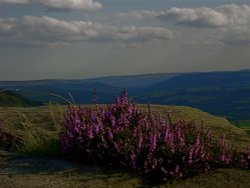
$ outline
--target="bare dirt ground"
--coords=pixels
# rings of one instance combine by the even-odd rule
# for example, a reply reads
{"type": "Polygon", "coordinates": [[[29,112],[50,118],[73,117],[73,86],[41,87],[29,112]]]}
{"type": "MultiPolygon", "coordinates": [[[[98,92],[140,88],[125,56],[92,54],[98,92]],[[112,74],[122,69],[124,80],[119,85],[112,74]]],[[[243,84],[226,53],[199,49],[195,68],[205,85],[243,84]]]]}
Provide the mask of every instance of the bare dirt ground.
{"type": "Polygon", "coordinates": [[[2,154],[0,165],[0,188],[48,188],[52,187],[59,188],[131,188],[149,187],[168,188],[201,188],[199,187],[208,188],[248,188],[250,185],[250,170],[234,169],[219,169],[212,171],[207,174],[200,174],[191,178],[173,180],[161,185],[149,185],[137,175],[133,173],[121,169],[107,168],[101,168],[93,165],[81,164],[53,158],[40,157],[16,156],[15,154],[3,153],[2,154]]]}
{"type": "Polygon", "coordinates": [[[45,157],[37,157],[19,156],[10,153],[2,152],[2,155],[0,165],[0,188],[13,188],[48,187],[84,187],[88,188],[109,187],[142,187],[142,182],[140,178],[135,174],[120,169],[102,168],[93,165],[81,164],[58,159],[49,158],[45,157]]]}

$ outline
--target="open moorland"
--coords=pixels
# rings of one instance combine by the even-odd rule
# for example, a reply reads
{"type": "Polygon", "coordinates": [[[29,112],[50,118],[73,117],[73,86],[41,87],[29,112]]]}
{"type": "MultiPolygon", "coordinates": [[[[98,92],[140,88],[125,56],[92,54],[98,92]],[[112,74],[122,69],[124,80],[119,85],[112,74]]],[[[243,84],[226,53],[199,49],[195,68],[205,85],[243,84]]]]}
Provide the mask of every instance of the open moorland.
{"type": "MultiPolygon", "coordinates": [[[[1,150],[0,155],[0,187],[153,187],[235,187],[249,187],[250,177],[250,171],[236,168],[221,168],[187,178],[175,178],[159,185],[152,185],[144,178],[129,170],[116,167],[99,166],[99,165],[84,163],[78,163],[66,160],[59,150],[59,136],[61,129],[66,106],[56,105],[47,105],[49,106],[24,108],[22,107],[0,107],[0,123],[3,128],[7,132],[22,138],[22,143],[18,145],[10,151],[1,150]]],[[[151,110],[157,111],[166,117],[166,112],[172,111],[172,122],[182,120],[195,122],[199,126],[203,126],[209,128],[215,136],[219,137],[224,133],[227,142],[234,145],[240,150],[250,143],[250,137],[245,130],[232,125],[224,118],[214,116],[194,108],[179,106],[168,106],[154,105],[151,110]]],[[[140,105],[141,109],[147,111],[147,105],[140,105]]]]}

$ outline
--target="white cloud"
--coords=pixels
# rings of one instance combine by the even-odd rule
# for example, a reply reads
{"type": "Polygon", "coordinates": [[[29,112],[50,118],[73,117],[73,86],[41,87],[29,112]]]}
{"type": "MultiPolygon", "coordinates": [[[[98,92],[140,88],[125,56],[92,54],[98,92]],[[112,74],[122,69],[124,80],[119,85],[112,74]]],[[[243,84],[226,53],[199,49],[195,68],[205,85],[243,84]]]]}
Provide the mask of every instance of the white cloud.
{"type": "Polygon", "coordinates": [[[54,10],[79,10],[83,9],[90,10],[95,10],[100,9],[103,7],[101,3],[100,2],[96,2],[92,0],[0,0],[0,5],[3,4],[21,4],[36,3],[41,5],[49,9],[54,10]]]}
{"type": "Polygon", "coordinates": [[[229,4],[231,5],[227,5],[221,6],[216,8],[216,11],[220,12],[227,17],[227,20],[228,24],[232,25],[233,24],[249,24],[250,22],[250,6],[248,5],[241,5],[229,4]]]}
{"type": "Polygon", "coordinates": [[[59,10],[76,10],[83,9],[92,10],[96,10],[102,8],[102,4],[99,2],[93,2],[93,0],[38,0],[39,4],[40,4],[50,9],[59,10]]]}
{"type": "Polygon", "coordinates": [[[152,17],[156,17],[158,13],[154,11],[144,10],[140,10],[142,11],[134,11],[124,12],[118,13],[114,16],[117,17],[118,19],[131,20],[139,20],[152,17]]]}
{"type": "Polygon", "coordinates": [[[238,44],[242,45],[246,44],[249,45],[250,43],[250,25],[243,25],[245,26],[234,27],[236,26],[221,28],[217,33],[216,38],[221,41],[228,44],[238,44]]]}
{"type": "Polygon", "coordinates": [[[31,16],[24,16],[23,18],[19,19],[12,18],[8,19],[0,19],[0,45],[22,45],[33,46],[51,46],[85,41],[90,42],[110,42],[133,43],[138,43],[158,41],[165,41],[169,40],[173,38],[172,32],[164,28],[158,27],[137,27],[133,26],[127,27],[117,27],[98,23],[94,23],[89,21],[65,21],[45,16],[41,17],[31,16]]]}
{"type": "Polygon", "coordinates": [[[215,27],[222,26],[226,24],[227,24],[227,17],[223,14],[212,9],[203,7],[195,9],[189,8],[177,8],[175,7],[168,10],[159,14],[158,17],[162,20],[170,21],[179,24],[187,25],[197,27],[215,27]]]}
{"type": "Polygon", "coordinates": [[[212,28],[216,29],[214,34],[214,38],[224,43],[231,44],[250,44],[250,6],[243,4],[244,5],[228,4],[230,5],[225,5],[214,8],[207,8],[203,7],[197,8],[177,8],[175,7],[163,12],[159,13],[158,18],[164,21],[168,21],[177,24],[182,25],[199,28],[212,28]]]}
{"type": "Polygon", "coordinates": [[[186,25],[194,27],[208,27],[206,28],[212,27],[210,28],[217,27],[224,27],[229,25],[248,24],[250,23],[250,6],[246,5],[239,5],[232,4],[228,5],[225,5],[214,8],[208,8],[204,7],[196,8],[178,8],[174,7],[169,10],[162,12],[157,16],[162,20],[173,22],[177,24],[184,25],[186,25]]]}
{"type": "Polygon", "coordinates": [[[8,20],[0,18],[0,33],[3,34],[8,34],[12,29],[13,31],[13,28],[16,24],[17,23],[17,19],[13,18],[9,18],[8,20]]]}
{"type": "Polygon", "coordinates": [[[30,1],[31,0],[0,0],[0,4],[28,4],[30,1]]]}

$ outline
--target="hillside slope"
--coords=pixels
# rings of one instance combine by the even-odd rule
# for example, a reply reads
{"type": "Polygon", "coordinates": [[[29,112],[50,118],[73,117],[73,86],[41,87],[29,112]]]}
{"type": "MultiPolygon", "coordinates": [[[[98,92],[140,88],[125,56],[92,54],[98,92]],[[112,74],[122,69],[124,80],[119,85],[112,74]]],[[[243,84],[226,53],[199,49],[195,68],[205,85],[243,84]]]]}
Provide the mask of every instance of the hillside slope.
{"type": "Polygon", "coordinates": [[[165,81],[156,84],[147,88],[145,88],[138,94],[134,96],[134,100],[141,103],[145,103],[149,101],[153,104],[159,104],[178,105],[189,106],[201,109],[208,112],[229,118],[231,120],[235,120],[250,119],[250,72],[245,72],[222,72],[200,73],[196,73],[181,75],[165,81]]]}
{"type": "Polygon", "coordinates": [[[152,74],[138,75],[118,76],[110,76],[97,78],[91,79],[87,79],[87,81],[92,81],[114,86],[129,89],[135,89],[148,87],[152,85],[154,85],[163,81],[165,81],[173,78],[182,74],[184,73],[160,73],[158,74],[152,74]]]}
{"type": "MultiPolygon", "coordinates": [[[[102,187],[124,187],[128,188],[141,187],[152,187],[146,185],[144,181],[137,175],[122,169],[97,167],[86,164],[79,164],[54,158],[44,157],[14,156],[0,152],[0,178],[1,186],[8,188],[17,187],[57,187],[91,187],[95,188],[102,187]]],[[[30,126],[29,129],[39,129],[53,133],[57,125],[62,123],[62,117],[65,110],[65,106],[54,105],[56,106],[51,106],[28,108],[17,107],[11,108],[4,108],[0,107],[0,124],[4,125],[11,131],[20,134],[25,134],[25,130],[22,125],[25,124],[30,126]]],[[[159,112],[163,115],[170,111],[173,113],[173,121],[182,120],[193,121],[200,125],[200,121],[204,121],[203,125],[211,129],[214,134],[218,136],[222,134],[226,134],[226,139],[240,148],[247,144],[250,144],[250,136],[240,129],[231,125],[226,119],[214,116],[194,108],[178,106],[166,106],[154,105],[151,110],[159,112]]],[[[192,187],[202,187],[206,188],[215,187],[221,188],[226,187],[232,188],[237,187],[247,188],[250,180],[250,175],[249,171],[238,169],[218,169],[207,174],[203,174],[190,178],[171,181],[166,184],[158,187],[181,187],[185,188],[192,187]]],[[[140,105],[141,110],[147,110],[147,105],[140,105]]]]}
{"type": "Polygon", "coordinates": [[[0,106],[26,106],[26,107],[35,105],[35,103],[20,95],[19,94],[8,91],[4,91],[0,89],[0,106]]]}
{"type": "Polygon", "coordinates": [[[48,80],[26,81],[0,81],[0,88],[8,88],[19,89],[18,93],[31,100],[38,101],[45,103],[52,102],[68,103],[62,97],[72,101],[70,94],[76,103],[87,104],[92,103],[92,96],[94,88],[99,96],[98,103],[112,103],[114,95],[119,95],[125,88],[128,92],[130,97],[137,103],[144,103],[174,105],[188,106],[195,107],[216,115],[223,116],[231,121],[250,120],[250,72],[246,70],[244,71],[218,72],[196,73],[156,74],[105,77],[81,80],[48,80]]]}
{"type": "Polygon", "coordinates": [[[105,84],[103,83],[89,81],[81,80],[39,80],[35,81],[8,81],[0,82],[0,87],[7,89],[18,89],[18,93],[27,98],[31,100],[45,103],[52,102],[59,102],[63,104],[68,103],[67,100],[72,102],[79,103],[77,104],[83,103],[87,104],[93,102],[93,91],[96,90],[98,95],[103,103],[112,103],[114,95],[118,95],[122,90],[122,88],[105,84]]]}
{"type": "MultiPolygon", "coordinates": [[[[231,124],[227,119],[220,117],[215,116],[208,113],[195,108],[182,106],[155,105],[152,105],[152,111],[158,112],[164,116],[168,112],[172,112],[173,121],[183,120],[187,121],[194,122],[199,126],[204,126],[210,129],[215,135],[220,136],[225,134],[227,140],[239,146],[245,145],[250,142],[250,137],[244,130],[237,127],[231,124]]],[[[8,126],[9,128],[14,129],[21,126],[22,123],[29,121],[33,126],[37,126],[41,128],[51,130],[55,123],[60,124],[62,123],[63,114],[65,110],[65,106],[57,105],[52,105],[54,106],[49,106],[26,108],[19,107],[3,108],[0,107],[0,123],[8,126]]],[[[139,105],[141,109],[147,111],[147,105],[139,105]]]]}

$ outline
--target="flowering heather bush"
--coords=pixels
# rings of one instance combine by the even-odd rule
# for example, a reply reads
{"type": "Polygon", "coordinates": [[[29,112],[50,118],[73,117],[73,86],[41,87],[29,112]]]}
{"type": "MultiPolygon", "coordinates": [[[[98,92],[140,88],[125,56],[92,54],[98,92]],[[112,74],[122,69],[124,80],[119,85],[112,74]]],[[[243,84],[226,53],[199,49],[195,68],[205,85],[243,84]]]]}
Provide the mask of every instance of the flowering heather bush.
{"type": "Polygon", "coordinates": [[[250,157],[250,152],[238,152],[226,143],[224,136],[219,140],[214,138],[209,130],[202,128],[197,128],[194,123],[189,123],[182,121],[171,123],[170,113],[167,114],[170,119],[165,119],[157,113],[151,112],[150,105],[147,113],[139,110],[137,106],[129,101],[126,94],[124,92],[121,97],[116,99],[114,104],[110,105],[106,108],[96,105],[96,108],[77,106],[69,106],[65,116],[64,123],[65,128],[61,134],[61,147],[62,151],[68,158],[108,165],[122,165],[132,169],[152,180],[164,180],[173,177],[186,177],[201,172],[207,172],[210,168],[233,166],[238,166],[249,169],[250,157]]]}

